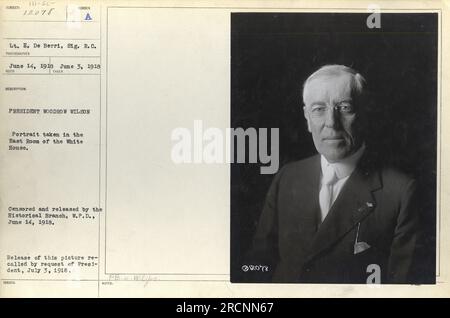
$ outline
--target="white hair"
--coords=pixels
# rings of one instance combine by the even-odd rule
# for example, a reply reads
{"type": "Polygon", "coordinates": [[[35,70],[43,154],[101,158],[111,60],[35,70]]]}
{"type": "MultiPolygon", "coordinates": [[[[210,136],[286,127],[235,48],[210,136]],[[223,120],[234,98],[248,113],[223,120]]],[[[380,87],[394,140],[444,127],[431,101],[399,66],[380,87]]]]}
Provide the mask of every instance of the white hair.
{"type": "Polygon", "coordinates": [[[304,83],[303,88],[303,98],[304,100],[305,89],[306,85],[311,81],[319,77],[333,77],[339,76],[345,74],[350,74],[352,79],[351,81],[352,89],[355,93],[359,96],[363,95],[365,86],[366,86],[366,81],[364,77],[359,73],[355,70],[351,68],[344,65],[339,65],[336,64],[332,65],[327,65],[323,66],[316,71],[308,77],[304,83]]]}

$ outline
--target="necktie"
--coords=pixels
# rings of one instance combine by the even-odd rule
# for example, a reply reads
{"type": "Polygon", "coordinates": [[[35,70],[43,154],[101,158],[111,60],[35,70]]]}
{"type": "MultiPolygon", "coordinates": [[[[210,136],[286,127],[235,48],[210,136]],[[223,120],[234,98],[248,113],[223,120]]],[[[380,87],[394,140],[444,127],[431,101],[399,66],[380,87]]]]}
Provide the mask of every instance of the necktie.
{"type": "Polygon", "coordinates": [[[338,179],[336,175],[335,171],[332,165],[328,165],[323,173],[322,185],[319,194],[319,200],[321,212],[321,221],[323,221],[328,213],[331,206],[332,200],[333,190],[333,186],[338,179]]]}

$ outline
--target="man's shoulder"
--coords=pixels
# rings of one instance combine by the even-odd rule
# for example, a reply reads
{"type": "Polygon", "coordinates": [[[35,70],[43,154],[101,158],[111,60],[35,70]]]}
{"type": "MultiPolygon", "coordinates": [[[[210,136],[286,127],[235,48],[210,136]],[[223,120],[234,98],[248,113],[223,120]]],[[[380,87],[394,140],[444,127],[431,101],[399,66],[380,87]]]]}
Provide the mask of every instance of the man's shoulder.
{"type": "Polygon", "coordinates": [[[320,167],[320,156],[321,155],[317,154],[310,157],[303,159],[295,161],[290,162],[285,164],[278,173],[277,179],[295,178],[302,177],[302,178],[306,175],[312,174],[316,172],[320,167]]]}
{"type": "Polygon", "coordinates": [[[365,152],[358,164],[359,168],[364,172],[377,172],[380,176],[383,183],[391,183],[397,185],[407,184],[413,181],[414,177],[403,169],[401,167],[398,163],[390,158],[383,155],[378,149],[374,149],[369,147],[365,152]]]}
{"type": "Polygon", "coordinates": [[[401,194],[407,189],[415,185],[415,179],[412,174],[408,173],[397,164],[388,158],[380,156],[380,152],[375,152],[371,151],[367,151],[361,159],[358,165],[361,172],[366,175],[372,176],[371,180],[379,180],[380,185],[383,190],[384,191],[393,195],[401,194]]]}
{"type": "Polygon", "coordinates": [[[413,176],[394,166],[386,165],[388,166],[383,166],[379,169],[380,171],[382,183],[384,188],[391,189],[402,189],[411,185],[416,182],[413,176]]]}
{"type": "Polygon", "coordinates": [[[283,168],[285,170],[291,172],[303,170],[308,170],[316,167],[321,164],[320,163],[320,156],[321,155],[317,154],[303,159],[290,162],[284,165],[283,168]]]}

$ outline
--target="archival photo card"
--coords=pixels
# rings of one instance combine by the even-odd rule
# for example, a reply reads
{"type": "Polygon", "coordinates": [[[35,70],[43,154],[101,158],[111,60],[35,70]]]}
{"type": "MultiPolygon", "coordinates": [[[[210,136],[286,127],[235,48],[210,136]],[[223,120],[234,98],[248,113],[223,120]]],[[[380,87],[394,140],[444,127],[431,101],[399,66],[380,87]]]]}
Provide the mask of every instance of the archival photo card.
{"type": "Polygon", "coordinates": [[[362,13],[246,13],[231,13],[231,124],[235,131],[234,156],[244,158],[252,164],[242,164],[237,160],[231,164],[231,282],[243,282],[365,284],[434,284],[436,275],[436,197],[438,70],[438,15],[434,13],[383,13],[382,18],[362,13]],[[249,145],[242,156],[244,141],[249,145]]]}

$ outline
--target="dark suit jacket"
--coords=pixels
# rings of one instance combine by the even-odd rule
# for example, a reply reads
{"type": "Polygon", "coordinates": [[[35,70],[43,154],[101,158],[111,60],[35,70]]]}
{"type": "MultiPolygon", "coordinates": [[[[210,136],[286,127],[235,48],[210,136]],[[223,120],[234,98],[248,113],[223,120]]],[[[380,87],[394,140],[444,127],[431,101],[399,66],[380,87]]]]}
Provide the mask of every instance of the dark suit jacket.
{"type": "Polygon", "coordinates": [[[366,151],[355,170],[345,184],[322,224],[318,223],[320,212],[318,195],[320,188],[321,169],[319,155],[284,166],[275,177],[269,190],[254,240],[252,249],[245,263],[252,264],[269,265],[268,272],[259,274],[255,281],[322,283],[365,283],[371,272],[370,264],[377,264],[381,271],[381,283],[415,283],[412,274],[420,236],[417,206],[414,202],[415,180],[391,168],[381,167],[373,163],[366,151]],[[367,243],[370,247],[362,252],[354,254],[355,240],[367,243]]]}

